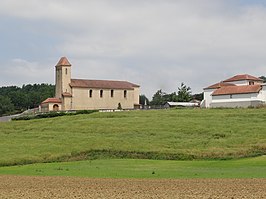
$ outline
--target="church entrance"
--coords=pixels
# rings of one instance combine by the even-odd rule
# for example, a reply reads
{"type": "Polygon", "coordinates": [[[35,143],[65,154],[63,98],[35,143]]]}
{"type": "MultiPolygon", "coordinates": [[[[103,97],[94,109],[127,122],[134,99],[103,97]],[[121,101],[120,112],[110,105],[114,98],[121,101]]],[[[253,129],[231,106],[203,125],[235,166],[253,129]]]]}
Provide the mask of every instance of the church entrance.
{"type": "Polygon", "coordinates": [[[58,104],[54,104],[53,107],[53,111],[59,111],[59,107],[58,104]]]}

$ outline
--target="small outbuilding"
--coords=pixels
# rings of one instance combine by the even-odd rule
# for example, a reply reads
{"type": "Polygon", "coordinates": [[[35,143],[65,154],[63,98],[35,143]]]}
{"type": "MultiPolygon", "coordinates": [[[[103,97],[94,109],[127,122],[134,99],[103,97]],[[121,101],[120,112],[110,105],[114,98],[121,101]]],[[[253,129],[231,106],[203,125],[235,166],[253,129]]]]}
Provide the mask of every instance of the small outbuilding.
{"type": "Polygon", "coordinates": [[[198,107],[199,105],[199,103],[197,102],[166,102],[164,105],[165,108],[181,107],[198,107]]]}
{"type": "Polygon", "coordinates": [[[53,111],[58,111],[62,109],[62,101],[60,99],[56,98],[47,98],[46,100],[41,103],[41,111],[44,112],[48,112],[52,110],[53,111]]]}

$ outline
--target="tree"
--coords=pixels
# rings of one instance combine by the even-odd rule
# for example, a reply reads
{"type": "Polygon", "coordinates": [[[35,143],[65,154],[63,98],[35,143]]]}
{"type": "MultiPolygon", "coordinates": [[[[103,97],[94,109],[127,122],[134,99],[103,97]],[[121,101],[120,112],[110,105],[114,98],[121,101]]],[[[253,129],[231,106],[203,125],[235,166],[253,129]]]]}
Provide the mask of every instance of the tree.
{"type": "Polygon", "coordinates": [[[177,102],[178,101],[178,97],[176,93],[177,92],[174,92],[170,94],[165,94],[163,97],[165,103],[168,102],[177,102]]]}
{"type": "Polygon", "coordinates": [[[159,90],[154,94],[151,102],[149,103],[152,105],[163,105],[167,102],[176,102],[178,101],[178,97],[176,93],[177,92],[175,92],[168,94],[164,92],[161,89],[159,90]]]}
{"type": "Polygon", "coordinates": [[[194,100],[195,99],[201,101],[203,100],[204,96],[203,92],[201,93],[195,94],[192,96],[194,100]]]}
{"type": "Polygon", "coordinates": [[[150,103],[148,98],[144,95],[140,95],[139,98],[139,104],[144,105],[142,106],[146,105],[149,105],[150,103]]]}
{"type": "Polygon", "coordinates": [[[182,82],[180,87],[178,89],[177,98],[179,102],[187,102],[191,100],[192,99],[191,88],[186,86],[183,82],[182,82]]]}
{"type": "Polygon", "coordinates": [[[11,102],[10,98],[9,98],[5,96],[1,96],[0,94],[0,116],[4,115],[5,114],[12,113],[10,112],[14,111],[14,106],[11,102]]]}
{"type": "Polygon", "coordinates": [[[154,94],[151,102],[149,103],[152,105],[162,105],[166,102],[163,96],[167,94],[163,92],[162,91],[161,89],[159,90],[154,94]]]}
{"type": "Polygon", "coordinates": [[[263,83],[266,83],[266,77],[264,76],[260,76],[259,78],[263,80],[263,83]]]}
{"type": "Polygon", "coordinates": [[[8,97],[11,102],[13,105],[15,110],[18,111],[22,111],[27,109],[30,108],[38,107],[39,104],[46,99],[50,97],[53,97],[54,95],[55,86],[54,85],[46,84],[29,84],[27,85],[23,85],[22,88],[16,86],[0,87],[0,95],[8,97]]]}

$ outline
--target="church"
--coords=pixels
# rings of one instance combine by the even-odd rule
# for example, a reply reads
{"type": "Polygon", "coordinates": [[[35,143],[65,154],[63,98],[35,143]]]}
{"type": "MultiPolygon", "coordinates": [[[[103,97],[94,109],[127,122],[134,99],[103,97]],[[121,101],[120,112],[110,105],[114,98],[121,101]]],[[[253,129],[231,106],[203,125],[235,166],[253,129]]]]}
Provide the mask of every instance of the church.
{"type": "Polygon", "coordinates": [[[101,80],[73,79],[71,77],[71,65],[66,57],[62,57],[56,65],[55,68],[55,98],[49,98],[42,102],[40,107],[42,112],[57,111],[80,110],[114,110],[119,108],[124,109],[137,109],[140,107],[139,102],[140,86],[136,84],[125,81],[101,80]]]}

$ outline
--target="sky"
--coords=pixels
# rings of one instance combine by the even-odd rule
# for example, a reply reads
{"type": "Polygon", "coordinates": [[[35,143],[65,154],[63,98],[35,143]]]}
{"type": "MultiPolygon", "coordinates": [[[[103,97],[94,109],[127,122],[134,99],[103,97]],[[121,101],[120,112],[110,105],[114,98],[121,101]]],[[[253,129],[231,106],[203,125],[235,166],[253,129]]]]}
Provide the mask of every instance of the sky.
{"type": "Polygon", "coordinates": [[[167,93],[177,92],[178,88],[182,82],[191,88],[193,93],[201,93],[203,88],[238,74],[248,74],[256,76],[266,76],[266,1],[262,0],[74,0],[0,0],[0,86],[4,86],[43,83],[54,84],[54,67],[62,56],[66,56],[72,65],[72,78],[118,80],[126,80],[141,86],[141,92],[151,99],[152,95],[160,89],[167,93]]]}

